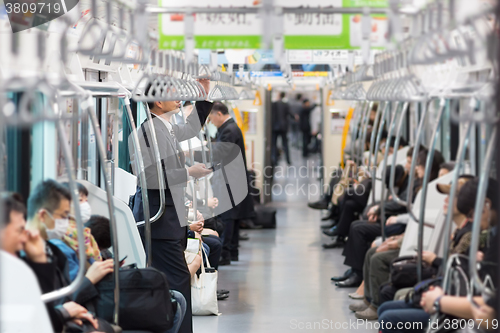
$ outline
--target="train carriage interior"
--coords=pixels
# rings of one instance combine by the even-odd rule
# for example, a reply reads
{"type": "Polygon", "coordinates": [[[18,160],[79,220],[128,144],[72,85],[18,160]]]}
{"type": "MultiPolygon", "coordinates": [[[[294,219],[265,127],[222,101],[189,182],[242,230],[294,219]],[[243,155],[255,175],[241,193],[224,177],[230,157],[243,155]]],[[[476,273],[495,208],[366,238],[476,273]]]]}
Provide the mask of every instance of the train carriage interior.
{"type": "Polygon", "coordinates": [[[481,333],[499,331],[500,308],[498,255],[500,206],[498,161],[500,129],[500,5],[494,0],[0,0],[0,333],[65,332],[142,333],[282,332],[437,333],[481,333]]]}

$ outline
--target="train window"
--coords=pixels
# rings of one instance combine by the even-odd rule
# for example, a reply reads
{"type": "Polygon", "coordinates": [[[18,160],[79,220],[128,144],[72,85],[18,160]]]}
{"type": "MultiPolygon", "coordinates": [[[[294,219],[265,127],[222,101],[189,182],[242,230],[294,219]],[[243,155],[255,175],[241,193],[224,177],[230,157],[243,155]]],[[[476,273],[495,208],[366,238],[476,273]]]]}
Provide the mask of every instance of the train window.
{"type": "MultiPolygon", "coordinates": [[[[56,150],[56,143],[57,141],[55,124],[51,122],[42,122],[34,125],[32,129],[32,136],[31,165],[33,166],[31,172],[31,188],[33,188],[39,183],[45,179],[52,178],[52,179],[56,178],[56,150]]],[[[41,107],[46,101],[44,96],[40,95],[39,99],[37,104],[41,107]]]]}
{"type": "MultiPolygon", "coordinates": [[[[31,155],[31,128],[13,127],[6,127],[5,138],[5,150],[7,154],[4,161],[6,178],[5,179],[5,187],[7,191],[13,191],[21,193],[25,198],[29,194],[30,186],[27,175],[30,175],[30,163],[26,163],[26,161],[30,161],[31,155]]],[[[16,113],[22,93],[8,93],[7,98],[9,101],[9,105],[16,113]]]]}
{"type": "MultiPolygon", "coordinates": [[[[118,167],[130,173],[132,172],[130,161],[130,157],[128,145],[128,140],[131,133],[132,132],[124,100],[120,99],[119,102],[119,108],[121,116],[118,125],[118,167]]],[[[135,120],[137,112],[137,103],[131,100],[131,110],[135,120]]]]}

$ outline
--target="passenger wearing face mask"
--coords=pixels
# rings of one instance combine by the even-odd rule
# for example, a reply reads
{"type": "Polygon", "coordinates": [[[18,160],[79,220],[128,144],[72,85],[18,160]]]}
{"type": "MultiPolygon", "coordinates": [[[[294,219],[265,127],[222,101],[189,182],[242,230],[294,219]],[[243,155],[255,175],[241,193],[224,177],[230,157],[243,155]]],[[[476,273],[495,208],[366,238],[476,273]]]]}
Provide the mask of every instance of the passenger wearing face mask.
{"type": "MultiPolygon", "coordinates": [[[[71,196],[69,190],[61,184],[50,179],[39,184],[32,192],[28,200],[27,228],[29,236],[25,246],[23,258],[35,273],[39,282],[42,292],[47,293],[68,286],[71,280],[69,274],[69,257],[65,253],[72,253],[67,251],[75,251],[68,247],[64,248],[61,244],[68,228],[71,210],[71,196]]],[[[48,303],[55,307],[67,301],[72,300],[80,304],[84,303],[98,295],[97,290],[94,286],[105,276],[113,271],[113,259],[100,262],[96,262],[91,265],[86,274],[82,285],[72,298],[64,298],[48,303]]]]}
{"type": "MultiPolygon", "coordinates": [[[[70,262],[70,277],[72,281],[76,276],[78,269],[79,262],[76,254],[78,250],[77,229],[76,222],[73,217],[70,217],[69,225],[63,238],[62,241],[50,241],[61,247],[59,248],[70,258],[74,258],[70,262]],[[60,246],[62,242],[74,251],[68,253],[66,246],[60,246]]],[[[102,259],[98,244],[96,241],[89,228],[84,228],[85,251],[87,259],[87,268],[96,261],[102,261],[102,259]]],[[[91,213],[91,207],[87,200],[88,192],[83,184],[77,183],[78,192],[79,192],[80,207],[82,222],[85,223],[90,219],[91,213]]],[[[64,186],[69,189],[69,183],[63,183],[64,186]]]]}
{"type": "MultiPolygon", "coordinates": [[[[79,193],[80,211],[83,224],[84,223],[86,223],[90,218],[92,214],[91,206],[90,205],[88,201],[88,191],[86,187],[80,183],[77,183],[77,188],[79,193]]],[[[67,183],[63,184],[67,186],[67,183]]]]}

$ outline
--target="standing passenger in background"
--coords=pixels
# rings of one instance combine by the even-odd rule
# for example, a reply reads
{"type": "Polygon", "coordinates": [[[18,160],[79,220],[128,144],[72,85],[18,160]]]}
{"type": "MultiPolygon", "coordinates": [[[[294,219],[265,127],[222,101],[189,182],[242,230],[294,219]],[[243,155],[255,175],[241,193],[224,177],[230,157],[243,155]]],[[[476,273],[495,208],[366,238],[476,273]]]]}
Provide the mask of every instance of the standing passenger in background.
{"type": "Polygon", "coordinates": [[[277,141],[278,137],[281,137],[282,145],[288,165],[291,165],[289,153],[288,140],[287,136],[289,124],[289,118],[293,120],[294,116],[291,112],[288,103],[284,102],[284,99],[286,95],[283,91],[280,94],[280,100],[272,104],[272,162],[274,166],[277,165],[278,159],[277,145],[277,141]]]}
{"type": "Polygon", "coordinates": [[[291,142],[292,146],[298,149],[299,147],[299,140],[300,124],[299,120],[300,114],[302,107],[302,93],[301,95],[300,93],[296,95],[295,99],[290,101],[289,104],[290,108],[290,112],[293,114],[294,118],[291,123],[291,142]]]}
{"type": "Polygon", "coordinates": [[[304,99],[302,106],[302,109],[300,113],[300,129],[302,133],[303,145],[302,149],[303,151],[302,156],[307,157],[309,153],[308,147],[310,143],[311,139],[311,129],[310,116],[311,112],[316,106],[316,104],[312,105],[308,99],[304,99]]]}
{"type": "MultiPolygon", "coordinates": [[[[210,114],[210,122],[218,128],[216,143],[212,147],[212,153],[215,164],[229,165],[237,154],[239,149],[242,155],[245,171],[247,178],[248,193],[250,193],[244,140],[242,133],[236,122],[230,117],[228,107],[222,103],[215,103],[210,114]],[[231,145],[226,144],[231,143],[231,145]]],[[[238,261],[239,231],[239,224],[240,220],[253,218],[255,216],[252,196],[247,194],[245,199],[231,209],[221,214],[220,215],[225,227],[221,237],[223,244],[221,259],[218,265],[228,265],[233,261],[238,261]]],[[[224,197],[217,191],[224,191],[225,188],[214,186],[214,192],[217,197],[224,197]]],[[[223,180],[221,183],[226,184],[223,180]]]]}

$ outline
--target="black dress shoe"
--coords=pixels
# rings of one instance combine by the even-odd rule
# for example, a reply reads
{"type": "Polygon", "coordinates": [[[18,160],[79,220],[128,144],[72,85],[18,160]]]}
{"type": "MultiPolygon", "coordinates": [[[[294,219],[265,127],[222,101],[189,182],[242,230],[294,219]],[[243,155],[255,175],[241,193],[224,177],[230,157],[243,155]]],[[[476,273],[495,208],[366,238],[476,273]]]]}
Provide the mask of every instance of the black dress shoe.
{"type": "Polygon", "coordinates": [[[219,294],[218,292],[217,296],[217,300],[223,300],[228,298],[230,296],[227,294],[219,294]]]}
{"type": "Polygon", "coordinates": [[[327,216],[321,218],[321,222],[322,221],[334,220],[336,216],[336,214],[329,213],[327,216]]]}
{"type": "Polygon", "coordinates": [[[322,229],[330,229],[336,226],[337,224],[338,226],[338,221],[334,220],[335,219],[331,219],[326,223],[322,223],[321,226],[322,229]]]}
{"type": "Polygon", "coordinates": [[[308,203],[308,206],[313,209],[317,209],[320,210],[324,209],[328,209],[328,202],[324,200],[321,200],[316,202],[310,203],[308,203]]]}
{"type": "Polygon", "coordinates": [[[250,239],[247,233],[239,233],[239,240],[244,241],[246,241],[250,239]]]}
{"type": "Polygon", "coordinates": [[[347,269],[342,276],[332,277],[331,280],[337,282],[344,281],[346,280],[353,274],[352,269],[347,269]]]}
{"type": "Polygon", "coordinates": [[[262,227],[262,225],[257,225],[253,222],[254,221],[250,219],[246,219],[241,221],[240,222],[240,228],[243,229],[261,229],[262,227]]]}
{"type": "Polygon", "coordinates": [[[230,292],[230,291],[222,289],[216,291],[218,292],[216,293],[221,294],[229,294],[230,292]]]}
{"type": "Polygon", "coordinates": [[[359,287],[363,279],[362,278],[362,277],[357,274],[352,274],[348,279],[336,283],[336,286],[340,288],[350,288],[359,287]]]}
{"type": "Polygon", "coordinates": [[[332,228],[328,230],[324,230],[322,231],[323,233],[324,234],[328,236],[333,237],[338,235],[338,230],[336,226],[332,227],[332,228]]]}
{"type": "Polygon", "coordinates": [[[323,248],[328,249],[342,247],[345,245],[345,241],[343,238],[337,237],[333,242],[324,244],[323,245],[322,244],[323,248]]]}

